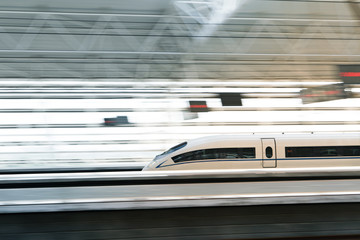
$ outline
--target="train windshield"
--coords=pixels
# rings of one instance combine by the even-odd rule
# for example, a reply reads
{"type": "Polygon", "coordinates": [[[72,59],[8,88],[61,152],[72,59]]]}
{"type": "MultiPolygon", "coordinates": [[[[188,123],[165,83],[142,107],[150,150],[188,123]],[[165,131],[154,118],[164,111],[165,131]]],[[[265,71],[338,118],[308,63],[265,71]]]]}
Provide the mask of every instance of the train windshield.
{"type": "Polygon", "coordinates": [[[181,143],[169,149],[161,154],[156,156],[154,160],[158,159],[158,158],[166,155],[176,151],[186,146],[187,144],[187,142],[182,142],[184,143],[181,143]]]}

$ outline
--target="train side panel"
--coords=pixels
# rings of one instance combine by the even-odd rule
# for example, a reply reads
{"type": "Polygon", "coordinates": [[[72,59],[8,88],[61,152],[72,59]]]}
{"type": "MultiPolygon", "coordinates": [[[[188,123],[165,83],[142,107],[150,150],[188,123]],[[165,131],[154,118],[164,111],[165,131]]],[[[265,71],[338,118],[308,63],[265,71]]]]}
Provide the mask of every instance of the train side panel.
{"type": "Polygon", "coordinates": [[[214,169],[257,169],[262,168],[262,155],[261,144],[260,139],[254,138],[245,140],[239,139],[234,139],[215,142],[196,143],[190,143],[188,147],[181,150],[172,154],[167,157],[167,161],[157,166],[156,170],[192,170],[197,169],[201,170],[214,169]],[[176,162],[173,159],[180,155],[184,153],[207,149],[227,149],[230,148],[255,148],[255,157],[238,158],[236,159],[229,156],[228,158],[210,159],[196,160],[176,162]]]}
{"type": "Polygon", "coordinates": [[[324,167],[360,166],[360,155],[356,152],[360,145],[360,139],[356,136],[339,136],[332,138],[314,135],[306,138],[301,137],[297,138],[278,138],[276,141],[278,157],[278,168],[324,167]],[[294,152],[298,150],[298,154],[294,152]]]}

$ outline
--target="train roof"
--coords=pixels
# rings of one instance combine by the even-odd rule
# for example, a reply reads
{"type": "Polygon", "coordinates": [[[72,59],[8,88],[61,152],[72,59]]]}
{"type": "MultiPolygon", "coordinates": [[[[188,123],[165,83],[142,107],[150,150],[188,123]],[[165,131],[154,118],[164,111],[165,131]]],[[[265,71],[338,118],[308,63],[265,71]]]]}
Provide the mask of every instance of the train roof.
{"type": "Polygon", "coordinates": [[[192,143],[201,142],[205,142],[203,141],[210,142],[225,141],[240,140],[258,140],[262,138],[288,139],[332,139],[330,138],[337,139],[360,138],[360,133],[288,133],[278,133],[273,134],[267,133],[263,134],[259,133],[252,134],[248,134],[230,135],[214,135],[198,138],[187,141],[192,143]]]}

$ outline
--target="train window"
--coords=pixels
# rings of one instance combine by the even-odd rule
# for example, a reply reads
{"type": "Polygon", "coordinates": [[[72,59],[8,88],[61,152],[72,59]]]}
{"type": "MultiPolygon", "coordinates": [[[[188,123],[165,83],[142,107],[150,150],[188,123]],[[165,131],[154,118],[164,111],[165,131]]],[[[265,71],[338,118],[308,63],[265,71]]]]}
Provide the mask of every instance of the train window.
{"type": "Polygon", "coordinates": [[[187,144],[187,142],[182,142],[184,143],[181,143],[173,147],[161,154],[162,155],[168,154],[176,151],[186,146],[187,144]]]}
{"type": "Polygon", "coordinates": [[[228,159],[249,158],[255,158],[255,148],[218,148],[214,149],[205,149],[193,151],[185,153],[172,157],[175,163],[176,162],[190,161],[195,160],[216,159],[228,159]]]}
{"type": "Polygon", "coordinates": [[[317,147],[285,147],[286,157],[317,157],[338,156],[360,156],[360,146],[319,146],[317,147]]]}
{"type": "Polygon", "coordinates": [[[266,156],[267,158],[271,158],[273,155],[273,151],[272,147],[267,147],[265,151],[266,152],[266,156]]]}
{"type": "Polygon", "coordinates": [[[160,154],[155,157],[154,160],[156,160],[161,157],[168,154],[176,151],[186,146],[187,144],[187,142],[182,142],[184,143],[181,143],[175,146],[160,154]]]}

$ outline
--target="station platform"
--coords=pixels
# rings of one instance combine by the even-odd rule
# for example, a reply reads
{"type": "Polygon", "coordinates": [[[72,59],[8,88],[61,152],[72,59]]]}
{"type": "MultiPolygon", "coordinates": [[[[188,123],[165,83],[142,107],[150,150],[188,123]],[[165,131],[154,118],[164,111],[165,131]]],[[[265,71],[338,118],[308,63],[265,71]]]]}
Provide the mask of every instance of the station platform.
{"type": "Polygon", "coordinates": [[[306,239],[353,240],[360,236],[360,179],[308,180],[251,181],[208,183],[143,184],[108,186],[46,187],[0,188],[0,240],[24,239],[28,240],[49,239],[88,239],[99,240],[122,239],[247,239],[280,239],[292,240],[297,238],[306,239]]]}

